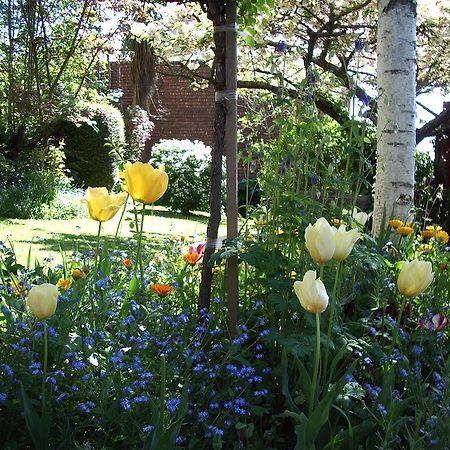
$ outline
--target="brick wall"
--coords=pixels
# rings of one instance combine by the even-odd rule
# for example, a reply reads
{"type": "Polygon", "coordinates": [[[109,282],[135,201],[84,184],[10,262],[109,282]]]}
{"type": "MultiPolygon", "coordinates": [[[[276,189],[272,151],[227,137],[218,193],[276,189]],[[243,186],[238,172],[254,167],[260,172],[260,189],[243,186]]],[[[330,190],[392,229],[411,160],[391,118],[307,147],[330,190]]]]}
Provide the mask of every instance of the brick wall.
{"type": "MultiPolygon", "coordinates": [[[[150,111],[150,116],[155,125],[153,135],[146,148],[144,159],[148,159],[152,145],[163,139],[185,139],[202,141],[205,145],[212,146],[214,115],[214,87],[208,87],[201,89],[192,89],[189,80],[180,77],[158,74],[157,88],[150,111]]],[[[121,89],[124,94],[119,102],[122,112],[133,103],[133,81],[129,63],[111,63],[110,89],[121,89]]]]}
{"type": "MultiPolygon", "coordinates": [[[[147,144],[143,157],[144,162],[150,159],[151,147],[162,139],[185,139],[202,141],[204,144],[212,147],[213,141],[214,109],[214,88],[210,86],[200,89],[194,89],[187,79],[177,76],[158,74],[157,88],[150,111],[151,118],[155,125],[152,138],[147,144]]],[[[110,89],[122,89],[123,95],[120,101],[120,109],[124,112],[128,106],[132,105],[134,88],[130,64],[126,63],[110,63],[110,89]]],[[[260,162],[256,160],[250,177],[255,176],[259,169],[260,162]]],[[[239,179],[245,178],[244,168],[239,164],[238,171],[239,179]]],[[[238,113],[243,115],[246,106],[239,101],[238,108],[238,113]]]]}

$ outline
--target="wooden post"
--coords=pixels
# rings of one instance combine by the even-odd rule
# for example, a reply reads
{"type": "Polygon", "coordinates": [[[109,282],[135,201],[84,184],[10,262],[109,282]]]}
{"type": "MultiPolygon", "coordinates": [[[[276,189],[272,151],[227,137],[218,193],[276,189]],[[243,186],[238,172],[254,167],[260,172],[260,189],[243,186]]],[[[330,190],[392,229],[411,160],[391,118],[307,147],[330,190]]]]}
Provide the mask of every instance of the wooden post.
{"type": "MultiPolygon", "coordinates": [[[[238,233],[237,162],[237,35],[236,12],[236,0],[227,1],[226,8],[225,64],[226,82],[226,107],[225,140],[224,151],[226,158],[227,190],[227,239],[233,239],[237,237],[238,233]]],[[[229,328],[230,336],[234,338],[238,317],[239,291],[238,282],[238,265],[237,256],[232,256],[227,260],[226,281],[226,285],[228,308],[229,328]]]]}

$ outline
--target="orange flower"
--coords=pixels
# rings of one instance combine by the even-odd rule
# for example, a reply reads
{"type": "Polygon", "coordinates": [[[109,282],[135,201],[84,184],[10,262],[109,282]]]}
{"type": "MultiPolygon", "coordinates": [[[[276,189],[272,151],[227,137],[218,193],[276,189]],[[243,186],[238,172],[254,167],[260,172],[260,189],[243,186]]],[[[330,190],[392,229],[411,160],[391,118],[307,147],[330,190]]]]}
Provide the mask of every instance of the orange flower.
{"type": "Polygon", "coordinates": [[[396,231],[403,236],[407,236],[413,232],[414,231],[412,227],[404,225],[405,226],[401,226],[397,228],[396,227],[396,231]]]}
{"type": "Polygon", "coordinates": [[[200,242],[202,243],[198,243],[190,245],[188,251],[183,257],[186,262],[191,265],[194,265],[202,259],[203,257],[206,246],[206,242],[200,242]]]}
{"type": "Polygon", "coordinates": [[[72,278],[75,280],[82,279],[86,278],[86,273],[80,269],[78,268],[77,268],[72,271],[72,278]]]}
{"type": "Polygon", "coordinates": [[[174,288],[172,285],[166,284],[159,284],[155,283],[157,284],[151,284],[149,287],[150,291],[151,290],[161,297],[165,297],[166,296],[172,292],[174,288]]]}
{"type": "Polygon", "coordinates": [[[73,282],[73,280],[69,278],[67,279],[61,278],[57,281],[56,286],[61,288],[65,290],[68,290],[71,286],[73,282]]]}
{"type": "Polygon", "coordinates": [[[131,269],[133,265],[133,261],[131,259],[127,258],[123,260],[123,264],[127,270],[130,270],[131,269]]]}
{"type": "Polygon", "coordinates": [[[431,229],[430,230],[428,226],[427,229],[423,230],[421,234],[422,237],[425,238],[430,238],[434,236],[435,234],[434,230],[431,229]]]}
{"type": "Polygon", "coordinates": [[[434,236],[435,238],[440,240],[443,244],[446,244],[449,240],[449,236],[447,232],[443,230],[440,230],[436,232],[434,236]]]}
{"type": "Polygon", "coordinates": [[[188,253],[184,254],[183,259],[189,264],[193,266],[202,259],[203,255],[196,252],[191,252],[189,251],[188,253]]]}
{"type": "Polygon", "coordinates": [[[404,226],[404,222],[402,220],[398,219],[390,219],[388,223],[389,225],[396,229],[404,226]]]}

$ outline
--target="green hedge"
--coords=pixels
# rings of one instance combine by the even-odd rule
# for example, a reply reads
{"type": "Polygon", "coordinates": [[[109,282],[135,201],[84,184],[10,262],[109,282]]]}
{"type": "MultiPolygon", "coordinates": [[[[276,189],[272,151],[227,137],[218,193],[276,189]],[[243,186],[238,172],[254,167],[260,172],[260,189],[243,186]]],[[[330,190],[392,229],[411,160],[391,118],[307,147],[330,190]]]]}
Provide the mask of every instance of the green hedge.
{"type": "Polygon", "coordinates": [[[123,147],[125,140],[124,122],[120,111],[111,105],[82,103],[76,107],[68,118],[59,121],[54,128],[57,135],[64,138],[65,142],[66,166],[70,176],[78,187],[87,187],[106,186],[109,190],[114,186],[120,156],[116,150],[123,147]]]}

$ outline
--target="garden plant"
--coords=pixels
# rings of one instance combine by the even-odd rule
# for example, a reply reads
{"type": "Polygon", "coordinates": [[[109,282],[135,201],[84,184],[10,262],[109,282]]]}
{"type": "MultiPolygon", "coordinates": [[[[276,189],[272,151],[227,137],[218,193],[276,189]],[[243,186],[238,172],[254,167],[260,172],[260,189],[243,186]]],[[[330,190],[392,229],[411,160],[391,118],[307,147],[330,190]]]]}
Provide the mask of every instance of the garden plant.
{"type": "MultiPolygon", "coordinates": [[[[378,113],[388,116],[365,91],[366,48],[374,45],[373,2],[309,2],[261,0],[238,2],[241,29],[227,22],[234,2],[202,0],[176,14],[183,18],[194,16],[189,27],[161,16],[160,2],[73,1],[6,2],[0,10],[5,56],[0,62],[0,85],[7,99],[0,98],[0,216],[11,218],[71,217],[83,209],[97,232],[72,248],[59,244],[60,260],[18,260],[12,236],[0,243],[0,448],[7,450],[32,449],[257,450],[450,449],[450,244],[443,213],[435,214],[432,161],[408,148],[410,170],[405,171],[407,193],[394,192],[406,213],[379,203],[387,196],[378,195],[374,213],[373,188],[379,171],[383,169],[374,124],[378,113]],[[149,163],[141,160],[155,127],[143,101],[128,110],[127,127],[101,79],[102,62],[98,56],[115,34],[101,35],[102,4],[108,4],[125,34],[131,31],[129,17],[139,19],[137,29],[152,28],[141,40],[150,55],[157,51],[183,65],[175,51],[193,50],[184,68],[191,81],[207,80],[215,87],[215,131],[211,165],[208,147],[187,141],[166,141],[155,145],[149,163]],[[164,212],[154,204],[184,213],[209,210],[208,233],[220,223],[224,129],[235,95],[225,88],[226,33],[235,33],[244,44],[240,74],[254,73],[269,79],[241,80],[239,87],[265,89],[269,94],[246,93],[246,111],[240,118],[240,134],[239,233],[234,238],[188,236],[163,230],[155,237],[144,226],[164,212]],[[230,319],[229,275],[237,267],[237,324],[230,319]],[[200,300],[205,274],[212,276],[210,298],[200,300]],[[203,69],[212,46],[215,65],[211,75],[203,69]],[[118,220],[114,234],[106,235],[104,223],[118,220]],[[128,220],[132,236],[125,239],[120,234],[128,220]],[[278,31],[283,28],[292,37],[290,45],[278,31]],[[215,26],[205,33],[206,19],[215,26]],[[201,71],[189,65],[201,61],[201,71]]],[[[387,136],[407,135],[415,142],[415,130],[394,130],[390,119],[383,129],[387,136]]],[[[427,88],[435,85],[436,60],[419,54],[429,67],[427,88]]],[[[391,1],[382,14],[415,3],[391,1]]],[[[421,28],[422,40],[433,27],[424,20],[421,28]]],[[[386,20],[383,26],[387,36],[393,31],[386,20]]],[[[416,23],[409,22],[412,40],[416,23]]],[[[391,64],[388,51],[382,63],[391,64]]]]}

